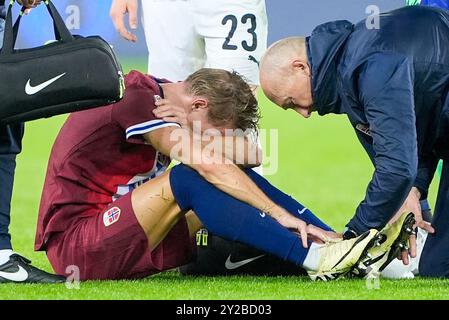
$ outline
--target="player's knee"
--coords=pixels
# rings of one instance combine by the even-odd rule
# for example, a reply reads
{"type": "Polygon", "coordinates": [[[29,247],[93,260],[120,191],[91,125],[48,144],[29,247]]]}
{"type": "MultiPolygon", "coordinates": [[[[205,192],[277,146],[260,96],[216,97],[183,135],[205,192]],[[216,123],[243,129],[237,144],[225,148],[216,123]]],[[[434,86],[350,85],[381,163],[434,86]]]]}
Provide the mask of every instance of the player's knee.
{"type": "Polygon", "coordinates": [[[191,179],[196,179],[200,177],[198,173],[196,171],[189,167],[183,164],[180,164],[173,167],[170,172],[170,182],[173,186],[173,184],[177,184],[181,182],[186,182],[186,183],[191,179]]]}
{"type": "Polygon", "coordinates": [[[172,191],[176,201],[182,210],[191,209],[192,203],[192,199],[195,194],[195,190],[201,189],[201,185],[204,181],[198,173],[194,170],[187,166],[183,164],[179,164],[171,169],[169,178],[172,191]]]}

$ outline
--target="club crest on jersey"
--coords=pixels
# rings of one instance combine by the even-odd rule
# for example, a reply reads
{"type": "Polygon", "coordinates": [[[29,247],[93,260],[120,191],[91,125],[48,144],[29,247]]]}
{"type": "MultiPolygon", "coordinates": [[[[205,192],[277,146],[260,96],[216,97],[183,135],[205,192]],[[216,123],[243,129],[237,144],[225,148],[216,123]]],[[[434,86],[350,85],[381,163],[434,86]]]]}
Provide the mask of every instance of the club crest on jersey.
{"type": "Polygon", "coordinates": [[[105,226],[107,227],[118,221],[120,217],[121,211],[118,207],[113,207],[105,212],[103,216],[103,221],[105,226]]]}

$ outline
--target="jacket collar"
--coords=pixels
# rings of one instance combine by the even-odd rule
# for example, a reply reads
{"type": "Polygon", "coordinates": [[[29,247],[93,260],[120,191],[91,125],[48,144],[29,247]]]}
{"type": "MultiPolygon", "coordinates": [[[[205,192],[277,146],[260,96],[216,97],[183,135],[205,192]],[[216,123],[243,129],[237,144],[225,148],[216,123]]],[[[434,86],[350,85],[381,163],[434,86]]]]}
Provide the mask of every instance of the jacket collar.
{"type": "Polygon", "coordinates": [[[345,20],[326,23],[318,26],[306,40],[307,52],[312,71],[312,93],[314,105],[313,109],[317,111],[321,115],[332,113],[343,113],[341,109],[341,103],[338,92],[337,85],[337,69],[340,57],[345,43],[353,30],[353,24],[345,20]]]}

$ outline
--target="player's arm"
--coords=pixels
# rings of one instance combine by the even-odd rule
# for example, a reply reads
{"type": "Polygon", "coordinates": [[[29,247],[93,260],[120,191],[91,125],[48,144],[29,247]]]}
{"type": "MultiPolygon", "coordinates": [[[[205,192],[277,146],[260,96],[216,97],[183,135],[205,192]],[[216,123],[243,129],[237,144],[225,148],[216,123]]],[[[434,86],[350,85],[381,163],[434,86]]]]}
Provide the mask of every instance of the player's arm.
{"type": "MultiPolygon", "coordinates": [[[[383,227],[396,213],[413,212],[415,216],[416,225],[430,232],[434,232],[433,228],[423,221],[418,198],[412,189],[416,180],[418,167],[417,136],[415,122],[413,80],[411,67],[407,57],[389,53],[377,53],[372,55],[360,69],[358,84],[359,88],[359,96],[364,109],[371,133],[374,157],[375,171],[372,179],[368,186],[365,198],[358,207],[355,215],[346,227],[359,233],[365,229],[383,227]]],[[[410,239],[410,250],[412,257],[416,252],[416,239],[413,235],[410,239]]]]}
{"type": "MultiPolygon", "coordinates": [[[[249,135],[238,135],[226,136],[221,134],[217,135],[207,135],[201,134],[198,138],[201,142],[204,148],[211,150],[221,150],[222,155],[236,164],[241,167],[246,167],[250,168],[260,166],[262,163],[262,151],[253,134],[249,135]]],[[[181,127],[191,131],[195,136],[194,129],[189,127],[187,119],[187,115],[183,108],[172,105],[168,99],[161,99],[155,103],[157,108],[153,110],[154,115],[164,121],[178,123],[181,127]]]]}
{"type": "Polygon", "coordinates": [[[372,179],[368,186],[365,198],[358,207],[355,215],[347,227],[359,233],[371,228],[382,228],[393,216],[401,206],[409,193],[417,175],[417,165],[418,161],[413,92],[412,74],[407,58],[399,55],[375,53],[360,68],[359,80],[358,84],[360,101],[363,106],[370,131],[372,142],[373,162],[375,166],[375,171],[372,179]]]}
{"type": "Polygon", "coordinates": [[[206,180],[222,191],[264,212],[272,217],[285,227],[298,230],[301,235],[303,246],[307,248],[307,226],[305,222],[296,218],[277,205],[261,191],[253,181],[231,161],[225,159],[222,154],[211,152],[205,152],[203,145],[197,142],[190,131],[182,128],[166,127],[147,133],[143,135],[144,139],[160,152],[181,162],[195,170],[206,180]]]}
{"type": "Polygon", "coordinates": [[[203,140],[203,147],[208,149],[217,150],[221,150],[224,157],[230,160],[239,167],[248,168],[259,167],[262,163],[262,151],[259,145],[254,140],[252,137],[236,135],[234,136],[221,136],[213,136],[206,141],[203,140]]]}
{"type": "Polygon", "coordinates": [[[137,18],[138,4],[137,0],[113,0],[110,10],[110,16],[113,23],[118,33],[124,38],[129,41],[136,42],[138,38],[125,27],[124,17],[127,13],[129,16],[128,22],[131,29],[135,30],[137,27],[138,20],[137,18]]]}

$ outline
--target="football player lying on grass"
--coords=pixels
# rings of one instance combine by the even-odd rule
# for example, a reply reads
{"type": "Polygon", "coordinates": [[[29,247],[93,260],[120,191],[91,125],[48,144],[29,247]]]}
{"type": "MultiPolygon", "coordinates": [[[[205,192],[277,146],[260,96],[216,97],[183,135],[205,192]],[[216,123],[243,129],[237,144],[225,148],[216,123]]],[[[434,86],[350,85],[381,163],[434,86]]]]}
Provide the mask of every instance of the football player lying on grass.
{"type": "MultiPolygon", "coordinates": [[[[299,215],[298,211],[304,207],[248,168],[240,169],[235,163],[237,159],[234,149],[240,141],[246,146],[242,167],[258,166],[261,160],[249,161],[255,148],[246,137],[229,135],[228,129],[255,129],[259,118],[256,100],[249,86],[237,74],[215,69],[201,69],[180,83],[163,83],[157,79],[132,71],[126,78],[127,89],[124,99],[118,103],[98,109],[79,112],[70,115],[60,132],[52,149],[40,207],[35,246],[35,250],[45,250],[54,270],[62,275],[69,266],[79,268],[81,280],[96,279],[120,279],[139,278],[185,264],[193,257],[195,234],[203,225],[213,233],[223,238],[244,243],[289,261],[307,270],[312,279],[332,279],[352,271],[367,254],[368,249],[382,248],[385,252],[389,249],[379,246],[372,248],[381,237],[377,230],[370,230],[356,238],[344,241],[338,240],[338,235],[309,211],[299,215]],[[211,128],[214,135],[228,133],[220,139],[214,139],[214,148],[197,139],[197,135],[210,137],[211,128]],[[183,163],[169,170],[170,157],[183,163]],[[201,124],[201,133],[192,132],[195,121],[201,124]],[[155,98],[159,96],[166,98],[156,107],[155,98]]],[[[401,233],[395,231],[394,238],[389,236],[384,243],[390,244],[401,233]]]]}

